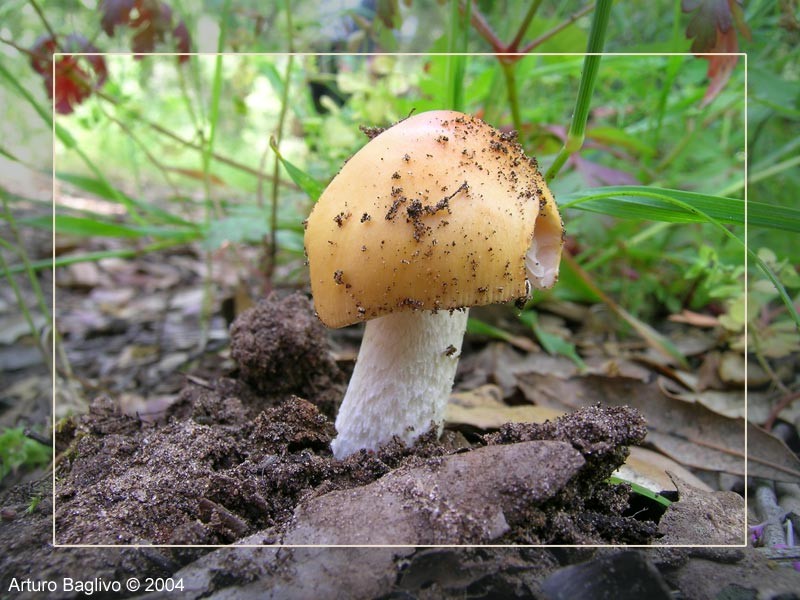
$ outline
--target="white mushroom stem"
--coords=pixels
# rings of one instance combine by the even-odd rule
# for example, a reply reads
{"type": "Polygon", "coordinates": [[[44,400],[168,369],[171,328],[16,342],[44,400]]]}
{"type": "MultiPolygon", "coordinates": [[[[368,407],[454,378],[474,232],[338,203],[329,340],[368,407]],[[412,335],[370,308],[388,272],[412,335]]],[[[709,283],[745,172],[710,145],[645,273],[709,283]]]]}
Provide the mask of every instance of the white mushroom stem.
{"type": "Polygon", "coordinates": [[[452,388],[467,323],[468,310],[452,311],[402,311],[368,321],[353,374],[335,422],[338,436],[332,443],[334,457],[341,459],[363,448],[373,450],[397,436],[409,446],[435,422],[441,433],[446,405],[452,388]]]}

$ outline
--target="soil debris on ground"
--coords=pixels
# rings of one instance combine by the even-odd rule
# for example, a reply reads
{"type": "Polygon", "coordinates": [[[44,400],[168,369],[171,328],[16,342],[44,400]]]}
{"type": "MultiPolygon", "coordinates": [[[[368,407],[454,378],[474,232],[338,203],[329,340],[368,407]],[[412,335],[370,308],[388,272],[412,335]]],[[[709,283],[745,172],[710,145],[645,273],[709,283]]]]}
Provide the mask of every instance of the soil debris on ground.
{"type": "MultiPolygon", "coordinates": [[[[340,462],[331,457],[330,442],[335,435],[332,416],[345,382],[306,297],[272,295],[238,319],[231,350],[240,362],[234,370],[208,382],[188,377],[178,399],[157,415],[125,414],[110,395],[97,395],[87,414],[62,420],[57,426],[55,507],[48,484],[17,486],[1,498],[0,544],[10,550],[0,561],[0,577],[69,577],[79,570],[112,581],[131,575],[181,578],[183,593],[151,593],[148,598],[304,598],[345,591],[355,598],[548,597],[545,583],[575,562],[595,571],[620,561],[659,570],[659,588],[694,590],[696,598],[715,597],[691,575],[708,569],[731,589],[759,589],[748,573],[760,578],[769,570],[766,561],[752,549],[698,555],[682,549],[657,548],[612,559],[620,550],[525,548],[519,544],[646,544],[669,538],[669,528],[634,513],[629,485],[607,483],[608,476],[626,459],[628,446],[642,443],[647,429],[641,414],[633,408],[590,406],[546,423],[509,423],[486,435],[446,428],[440,439],[433,428],[409,448],[396,439],[373,452],[361,451],[340,462]],[[266,544],[375,541],[377,534],[406,545],[400,548],[274,548],[266,544]],[[53,516],[59,544],[118,544],[120,548],[54,548],[50,545],[53,516]],[[414,548],[423,544],[486,544],[515,544],[508,548],[414,548]],[[230,545],[218,549],[169,547],[181,544],[230,545]],[[291,355],[290,339],[304,348],[302,355],[291,355]],[[132,544],[164,544],[165,548],[123,547],[132,544]]],[[[732,497],[704,496],[678,483],[688,505],[674,504],[676,516],[714,506],[740,508],[732,497]]],[[[785,570],[770,580],[775,590],[791,590],[791,573],[785,570]]]]}
{"type": "MultiPolygon", "coordinates": [[[[470,444],[460,433],[448,431],[438,440],[433,429],[410,448],[396,439],[375,452],[361,451],[342,461],[334,460],[329,447],[335,432],[329,413],[342,391],[342,376],[331,354],[325,334],[304,295],[271,296],[241,315],[232,327],[231,352],[239,367],[233,373],[205,386],[189,380],[177,400],[159,420],[121,414],[106,395],[95,399],[89,413],[61,426],[56,496],[56,532],[59,543],[152,544],[228,544],[261,531],[274,543],[286,536],[295,544],[328,538],[312,528],[335,518],[337,496],[384,521],[381,511],[395,512],[395,521],[405,533],[397,543],[483,543],[500,539],[504,543],[647,543],[654,535],[656,524],[627,516],[629,488],[603,482],[627,457],[627,445],[641,442],[646,431],[641,416],[633,409],[592,407],[545,425],[512,424],[470,444]],[[398,504],[391,509],[380,500],[394,494],[398,504]],[[438,520],[417,517],[437,513],[438,520]],[[448,518],[461,525],[443,525],[448,518]],[[298,522],[309,540],[303,541],[298,522]]],[[[354,540],[338,539],[337,543],[353,543],[372,532],[351,531],[354,540]]]]}

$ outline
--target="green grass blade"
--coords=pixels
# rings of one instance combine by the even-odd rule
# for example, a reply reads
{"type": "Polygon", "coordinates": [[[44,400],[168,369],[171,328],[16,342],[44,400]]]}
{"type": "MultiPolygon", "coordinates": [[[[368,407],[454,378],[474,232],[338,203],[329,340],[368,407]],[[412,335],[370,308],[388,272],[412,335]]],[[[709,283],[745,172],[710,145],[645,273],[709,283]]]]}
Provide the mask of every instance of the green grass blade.
{"type": "Polygon", "coordinates": [[[96,196],[115,203],[121,204],[129,208],[134,207],[160,222],[189,227],[194,226],[191,222],[169,212],[152,203],[142,201],[131,197],[115,187],[106,179],[95,178],[83,175],[61,172],[55,173],[58,179],[96,196]]]}
{"type": "MultiPolygon", "coordinates": [[[[745,245],[743,240],[723,225],[723,222],[744,224],[744,201],[675,190],[669,190],[639,186],[619,186],[617,187],[602,188],[603,192],[591,196],[581,193],[582,198],[566,201],[561,207],[580,207],[593,199],[612,198],[627,190],[634,190],[633,195],[662,202],[649,205],[649,209],[644,212],[652,216],[637,216],[633,218],[661,220],[671,211],[665,210],[666,205],[673,205],[672,217],[681,216],[675,222],[688,221],[709,223],[726,236],[741,245],[749,257],[774,286],[796,326],[800,331],[800,317],[792,299],[778,277],[758,255],[745,245]],[[661,215],[660,219],[654,218],[656,214],[661,215]]],[[[748,208],[755,207],[756,217],[763,223],[769,223],[773,228],[800,232],[800,220],[798,211],[788,208],[772,207],[764,204],[748,202],[748,208]],[[771,216],[770,211],[783,217],[783,222],[771,216]]],[[[748,219],[751,216],[748,209],[748,219]]]]}
{"type": "Polygon", "coordinates": [[[537,312],[528,310],[519,314],[520,320],[530,327],[545,351],[552,355],[561,355],[565,356],[574,362],[577,367],[582,370],[586,368],[586,365],[579,355],[574,344],[558,336],[546,331],[539,325],[537,312]]]}
{"type": "Polygon", "coordinates": [[[640,485],[614,476],[608,478],[608,483],[613,484],[618,484],[623,483],[629,485],[634,493],[648,498],[668,508],[672,503],[670,500],[660,494],[640,485]]]}
{"type": "Polygon", "coordinates": [[[149,236],[159,239],[165,239],[189,241],[199,237],[200,233],[198,228],[180,229],[174,227],[132,226],[109,222],[101,219],[68,215],[54,215],[56,217],[44,216],[18,220],[18,223],[31,227],[51,231],[55,220],[55,233],[85,237],[138,238],[149,236]]]}
{"type": "MultiPolygon", "coordinates": [[[[573,208],[624,218],[682,223],[697,222],[708,222],[712,219],[725,223],[744,225],[745,221],[745,202],[740,199],[716,196],[694,192],[642,186],[611,186],[578,192],[559,197],[560,208],[573,208]]],[[[800,210],[787,207],[782,207],[751,201],[747,202],[747,219],[750,226],[783,230],[800,233],[800,210]]]]}
{"type": "Polygon", "coordinates": [[[96,262],[106,258],[131,258],[143,256],[153,252],[165,250],[186,244],[184,240],[169,240],[157,242],[140,248],[131,248],[100,251],[60,256],[53,260],[49,258],[31,262],[26,265],[20,264],[10,265],[7,271],[11,274],[23,272],[27,269],[35,271],[51,269],[84,262],[96,262]]]}
{"type": "Polygon", "coordinates": [[[309,175],[294,165],[283,157],[278,148],[274,138],[270,138],[270,146],[279,159],[294,183],[310,197],[312,201],[316,202],[320,197],[326,186],[309,175]]]}

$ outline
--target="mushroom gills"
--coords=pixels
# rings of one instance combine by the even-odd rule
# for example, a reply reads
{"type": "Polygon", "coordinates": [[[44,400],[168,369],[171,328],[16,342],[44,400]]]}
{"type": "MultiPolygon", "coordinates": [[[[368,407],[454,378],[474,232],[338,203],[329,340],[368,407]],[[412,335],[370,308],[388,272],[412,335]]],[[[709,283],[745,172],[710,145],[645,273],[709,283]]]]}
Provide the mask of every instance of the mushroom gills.
{"type": "Polygon", "coordinates": [[[557,212],[550,210],[539,216],[536,222],[534,235],[525,256],[525,262],[526,276],[533,289],[547,289],[553,286],[558,279],[559,267],[563,243],[563,229],[560,218],[557,212]]]}

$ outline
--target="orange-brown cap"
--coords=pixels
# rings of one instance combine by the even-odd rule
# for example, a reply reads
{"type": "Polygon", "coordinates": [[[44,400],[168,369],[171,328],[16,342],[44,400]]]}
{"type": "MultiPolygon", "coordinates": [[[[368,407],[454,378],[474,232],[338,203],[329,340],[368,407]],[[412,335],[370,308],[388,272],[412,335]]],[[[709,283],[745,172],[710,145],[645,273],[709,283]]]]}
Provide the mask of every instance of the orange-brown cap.
{"type": "Polygon", "coordinates": [[[527,157],[513,136],[504,134],[475,117],[452,111],[433,111],[411,116],[377,135],[347,162],[325,190],[306,221],[305,246],[309,262],[312,292],[319,317],[329,327],[339,327],[402,310],[448,310],[515,300],[528,295],[526,280],[535,288],[551,287],[556,281],[564,232],[556,204],[534,160],[527,157]]]}

